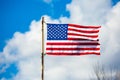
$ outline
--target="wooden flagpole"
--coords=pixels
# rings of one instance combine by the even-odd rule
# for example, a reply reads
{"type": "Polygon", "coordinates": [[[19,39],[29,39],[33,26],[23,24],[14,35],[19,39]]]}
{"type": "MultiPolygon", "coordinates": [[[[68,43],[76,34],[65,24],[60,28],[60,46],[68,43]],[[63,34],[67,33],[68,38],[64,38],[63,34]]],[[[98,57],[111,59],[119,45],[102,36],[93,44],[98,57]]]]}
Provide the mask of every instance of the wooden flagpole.
{"type": "Polygon", "coordinates": [[[42,52],[41,61],[42,69],[41,76],[41,80],[44,80],[44,17],[42,17],[42,52]]]}

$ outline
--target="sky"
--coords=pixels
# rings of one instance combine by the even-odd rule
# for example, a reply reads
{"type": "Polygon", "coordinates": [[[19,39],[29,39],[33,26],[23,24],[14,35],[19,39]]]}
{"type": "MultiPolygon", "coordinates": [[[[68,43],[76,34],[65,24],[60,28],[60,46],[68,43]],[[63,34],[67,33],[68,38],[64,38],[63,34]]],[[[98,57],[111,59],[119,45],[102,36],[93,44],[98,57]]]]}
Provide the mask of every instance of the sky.
{"type": "Polygon", "coordinates": [[[108,66],[109,65],[114,65],[120,68],[120,58],[119,60],[120,53],[119,55],[120,49],[120,40],[119,36],[120,26],[120,17],[119,19],[120,13],[120,0],[87,0],[0,0],[0,80],[40,80],[41,74],[40,66],[41,64],[41,59],[40,55],[41,49],[41,19],[43,15],[45,17],[45,21],[51,23],[71,23],[83,25],[98,25],[102,26],[99,35],[101,47],[101,55],[99,56],[92,55],[82,56],[45,56],[45,80],[87,80],[91,77],[92,69],[92,65],[98,62],[102,63],[108,66]]]}

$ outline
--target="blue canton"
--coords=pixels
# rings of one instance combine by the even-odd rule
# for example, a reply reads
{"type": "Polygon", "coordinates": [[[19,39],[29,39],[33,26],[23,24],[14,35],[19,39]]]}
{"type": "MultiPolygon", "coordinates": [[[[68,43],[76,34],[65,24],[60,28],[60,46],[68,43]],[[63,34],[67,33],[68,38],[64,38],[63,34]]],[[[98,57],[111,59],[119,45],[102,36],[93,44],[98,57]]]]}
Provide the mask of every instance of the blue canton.
{"type": "Polygon", "coordinates": [[[67,36],[68,24],[47,24],[47,40],[67,40],[67,36]]]}

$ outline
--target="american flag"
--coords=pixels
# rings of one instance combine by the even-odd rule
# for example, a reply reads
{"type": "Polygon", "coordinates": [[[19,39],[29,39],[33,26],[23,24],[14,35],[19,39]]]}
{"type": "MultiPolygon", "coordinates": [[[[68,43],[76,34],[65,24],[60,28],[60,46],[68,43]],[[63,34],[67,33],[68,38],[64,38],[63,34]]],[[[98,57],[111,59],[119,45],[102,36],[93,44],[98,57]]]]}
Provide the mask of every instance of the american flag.
{"type": "Polygon", "coordinates": [[[47,24],[47,35],[46,50],[46,54],[51,55],[82,55],[93,54],[100,55],[100,46],[98,36],[99,31],[100,27],[101,26],[84,26],[73,24],[47,24]]]}

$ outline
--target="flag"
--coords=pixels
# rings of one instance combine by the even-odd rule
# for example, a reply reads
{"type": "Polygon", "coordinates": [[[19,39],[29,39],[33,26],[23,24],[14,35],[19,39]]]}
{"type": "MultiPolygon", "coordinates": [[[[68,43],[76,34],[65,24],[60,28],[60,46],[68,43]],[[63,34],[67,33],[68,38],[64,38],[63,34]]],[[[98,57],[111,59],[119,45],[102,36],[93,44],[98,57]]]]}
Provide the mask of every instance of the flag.
{"type": "Polygon", "coordinates": [[[73,24],[47,24],[47,35],[46,50],[46,54],[51,55],[84,55],[93,54],[100,55],[100,47],[98,35],[100,27],[101,26],[84,26],[73,24]]]}

